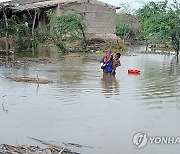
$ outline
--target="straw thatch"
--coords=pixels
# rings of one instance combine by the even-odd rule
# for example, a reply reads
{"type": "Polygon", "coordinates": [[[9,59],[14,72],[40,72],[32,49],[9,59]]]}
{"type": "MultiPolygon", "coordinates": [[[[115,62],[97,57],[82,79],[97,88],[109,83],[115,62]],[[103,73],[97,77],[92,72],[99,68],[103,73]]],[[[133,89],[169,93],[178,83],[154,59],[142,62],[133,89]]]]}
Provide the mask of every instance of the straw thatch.
{"type": "Polygon", "coordinates": [[[10,8],[13,10],[18,11],[31,10],[39,8],[51,7],[59,5],[65,5],[71,3],[78,3],[76,4],[87,3],[100,5],[113,9],[118,9],[118,7],[112,5],[96,0],[27,0],[29,1],[21,0],[13,0],[13,1],[1,3],[0,4],[1,5],[3,6],[4,4],[9,5],[9,9],[10,8]]]}
{"type": "Polygon", "coordinates": [[[105,42],[109,41],[108,42],[110,41],[115,42],[119,40],[121,40],[121,38],[120,38],[115,34],[110,34],[112,33],[108,34],[99,34],[93,33],[90,33],[86,34],[86,39],[88,40],[92,40],[96,39],[97,40],[101,40],[105,42]]]}

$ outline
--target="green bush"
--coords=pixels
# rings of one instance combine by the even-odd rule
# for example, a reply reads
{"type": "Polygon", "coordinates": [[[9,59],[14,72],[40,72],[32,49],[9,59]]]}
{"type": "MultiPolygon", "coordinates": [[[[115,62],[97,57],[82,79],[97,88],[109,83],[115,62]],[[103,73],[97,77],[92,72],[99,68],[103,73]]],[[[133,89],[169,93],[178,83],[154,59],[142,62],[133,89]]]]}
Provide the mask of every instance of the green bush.
{"type": "Polygon", "coordinates": [[[16,43],[16,47],[15,47],[17,51],[21,51],[19,52],[23,51],[27,51],[31,46],[30,45],[31,42],[29,37],[18,37],[15,43],[16,43]]]}
{"type": "Polygon", "coordinates": [[[119,24],[117,25],[116,26],[116,35],[122,37],[127,36],[131,31],[131,30],[127,25],[123,24],[119,24]]]}

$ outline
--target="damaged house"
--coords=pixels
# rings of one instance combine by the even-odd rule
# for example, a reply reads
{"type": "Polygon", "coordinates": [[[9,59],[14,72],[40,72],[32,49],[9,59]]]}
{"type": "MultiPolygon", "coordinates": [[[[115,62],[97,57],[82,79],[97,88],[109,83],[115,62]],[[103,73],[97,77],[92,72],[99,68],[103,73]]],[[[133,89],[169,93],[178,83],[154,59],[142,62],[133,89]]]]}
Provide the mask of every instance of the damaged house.
{"type": "Polygon", "coordinates": [[[26,14],[28,18],[26,22],[31,29],[32,29],[32,33],[35,28],[40,27],[40,28],[46,25],[48,22],[46,14],[46,10],[53,9],[58,16],[65,13],[71,13],[76,12],[81,14],[83,18],[83,22],[84,22],[87,28],[85,35],[87,39],[87,40],[96,39],[118,39],[118,38],[115,33],[115,17],[116,9],[118,9],[118,7],[110,5],[106,3],[96,0],[27,0],[11,0],[11,1],[0,3],[0,19],[2,18],[3,14],[3,7],[5,7],[7,11],[6,16],[10,16],[14,14],[18,16],[21,16],[22,14],[26,14]]]}

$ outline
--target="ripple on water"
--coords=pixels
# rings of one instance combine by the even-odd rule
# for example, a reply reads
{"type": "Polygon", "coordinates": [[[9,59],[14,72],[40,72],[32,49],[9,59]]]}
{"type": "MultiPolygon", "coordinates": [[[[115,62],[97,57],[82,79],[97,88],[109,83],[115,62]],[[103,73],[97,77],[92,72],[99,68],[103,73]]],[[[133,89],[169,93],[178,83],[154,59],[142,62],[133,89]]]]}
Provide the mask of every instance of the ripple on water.
{"type": "MultiPolygon", "coordinates": [[[[16,70],[0,68],[0,76],[14,75],[15,76],[23,76],[25,73],[32,77],[38,74],[34,71],[38,69],[38,73],[40,77],[54,81],[53,84],[46,85],[28,84],[12,82],[4,78],[0,78],[1,101],[8,110],[8,116],[3,112],[0,111],[1,130],[8,140],[13,140],[20,134],[22,139],[27,137],[27,135],[36,136],[46,136],[51,138],[56,141],[64,137],[64,140],[69,141],[80,142],[89,145],[101,146],[104,149],[110,149],[108,153],[131,153],[132,149],[129,150],[128,146],[132,144],[130,139],[136,130],[147,130],[151,133],[156,132],[160,133],[164,127],[164,131],[172,130],[178,134],[180,129],[179,120],[180,78],[179,65],[173,61],[173,56],[151,55],[139,55],[130,57],[124,56],[121,57],[122,66],[117,69],[116,77],[108,76],[103,76],[100,68],[99,61],[88,61],[82,58],[67,58],[59,60],[56,64],[38,65],[31,66],[25,70],[16,70]],[[134,68],[143,69],[140,75],[136,76],[127,75],[127,68],[134,68]],[[119,145],[126,146],[124,152],[120,152],[119,145]],[[117,147],[113,148],[115,144],[117,147]],[[6,97],[1,96],[6,95],[6,97]]],[[[97,153],[103,153],[101,149],[97,149],[97,153]]],[[[158,153],[164,153],[159,150],[158,153]]]]}

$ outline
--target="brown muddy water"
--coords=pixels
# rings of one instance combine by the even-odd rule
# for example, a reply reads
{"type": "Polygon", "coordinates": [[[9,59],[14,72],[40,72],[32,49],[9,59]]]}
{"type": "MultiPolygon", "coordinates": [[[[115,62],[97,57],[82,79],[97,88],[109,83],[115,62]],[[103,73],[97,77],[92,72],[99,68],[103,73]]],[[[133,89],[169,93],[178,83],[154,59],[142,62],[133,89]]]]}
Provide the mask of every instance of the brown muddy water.
{"type": "Polygon", "coordinates": [[[99,59],[76,57],[67,57],[56,60],[52,63],[35,63],[27,67],[23,67],[20,69],[0,67],[0,144],[4,143],[11,144],[28,144],[37,145],[40,144],[27,138],[32,137],[53,143],[59,145],[70,142],[93,147],[74,148],[74,151],[86,154],[167,154],[171,153],[175,154],[179,154],[180,148],[180,144],[151,144],[148,142],[146,146],[140,149],[136,149],[132,141],[133,136],[138,132],[145,132],[150,136],[172,136],[176,137],[180,136],[180,65],[174,55],[168,55],[139,54],[132,56],[121,56],[121,62],[122,66],[117,69],[117,73],[115,77],[109,76],[103,77],[102,72],[100,68],[99,59]],[[15,77],[25,76],[36,77],[37,75],[41,78],[53,80],[54,84],[43,85],[39,85],[32,83],[17,83],[4,78],[8,76],[15,77]],[[132,68],[143,70],[140,75],[128,75],[127,69],[132,68]]]}

